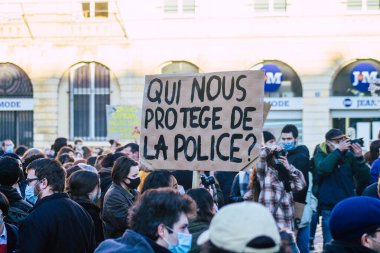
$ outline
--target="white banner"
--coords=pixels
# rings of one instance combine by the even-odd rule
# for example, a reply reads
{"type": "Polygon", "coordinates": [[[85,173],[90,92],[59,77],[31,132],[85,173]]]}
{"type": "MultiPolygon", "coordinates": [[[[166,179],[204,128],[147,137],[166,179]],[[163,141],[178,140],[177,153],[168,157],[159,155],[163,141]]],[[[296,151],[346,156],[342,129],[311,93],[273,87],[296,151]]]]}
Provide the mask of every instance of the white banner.
{"type": "Polygon", "coordinates": [[[269,102],[271,105],[271,110],[302,110],[303,106],[303,98],[299,97],[295,98],[294,97],[290,98],[278,97],[280,98],[264,98],[265,103],[266,102],[269,102]]]}
{"type": "Polygon", "coordinates": [[[34,104],[34,100],[31,98],[12,98],[8,99],[0,99],[0,111],[29,111],[33,110],[34,104]]]}
{"type": "Polygon", "coordinates": [[[359,109],[380,109],[380,97],[373,97],[367,96],[369,97],[331,97],[330,100],[330,109],[340,109],[347,110],[354,109],[352,110],[359,109]]]}

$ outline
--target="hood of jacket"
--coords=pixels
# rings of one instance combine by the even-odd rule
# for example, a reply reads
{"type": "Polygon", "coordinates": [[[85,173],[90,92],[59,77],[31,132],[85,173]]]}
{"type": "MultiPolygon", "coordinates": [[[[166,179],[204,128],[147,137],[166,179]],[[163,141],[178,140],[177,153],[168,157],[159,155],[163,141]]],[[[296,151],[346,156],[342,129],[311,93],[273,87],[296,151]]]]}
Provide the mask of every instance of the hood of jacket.
{"type": "Polygon", "coordinates": [[[333,240],[327,244],[326,245],[325,253],[376,253],[375,251],[361,245],[333,240]]]}
{"type": "Polygon", "coordinates": [[[154,253],[153,249],[143,236],[133,231],[128,229],[122,236],[116,239],[108,239],[104,241],[96,248],[95,253],[131,253],[135,252],[144,253],[154,253]]]}

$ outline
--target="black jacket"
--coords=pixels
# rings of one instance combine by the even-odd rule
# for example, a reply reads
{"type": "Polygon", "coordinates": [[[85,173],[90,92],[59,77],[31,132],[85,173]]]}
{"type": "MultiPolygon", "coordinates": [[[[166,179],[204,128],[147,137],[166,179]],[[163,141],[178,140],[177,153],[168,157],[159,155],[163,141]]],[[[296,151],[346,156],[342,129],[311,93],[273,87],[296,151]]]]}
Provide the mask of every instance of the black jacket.
{"type": "Polygon", "coordinates": [[[103,206],[104,196],[108,190],[112,183],[112,177],[111,175],[112,167],[108,167],[106,168],[101,168],[98,173],[99,175],[100,180],[101,194],[100,203],[101,207],[103,206]]]}
{"type": "MultiPolygon", "coordinates": [[[[230,199],[229,201],[232,185],[232,184],[236,175],[239,172],[231,172],[221,171],[217,171],[216,173],[215,171],[215,176],[219,183],[221,189],[223,193],[224,201],[224,205],[230,203],[230,199]]],[[[221,206],[218,207],[221,208],[221,206]]]]}
{"type": "Polygon", "coordinates": [[[376,253],[376,252],[368,248],[361,245],[347,243],[333,240],[334,241],[329,242],[326,246],[324,253],[376,253]]]}
{"type": "Polygon", "coordinates": [[[14,225],[13,225],[5,223],[5,228],[7,232],[7,253],[14,253],[17,248],[19,234],[18,236],[18,228],[14,225]]]}
{"type": "Polygon", "coordinates": [[[0,185],[0,192],[4,194],[7,198],[10,204],[10,207],[7,218],[6,216],[4,220],[7,223],[12,224],[18,226],[28,215],[33,207],[31,204],[24,200],[23,200],[21,196],[16,189],[11,186],[8,186],[0,185]]]}
{"type": "Polygon", "coordinates": [[[304,145],[300,145],[295,148],[296,149],[290,150],[289,149],[288,154],[287,156],[288,162],[300,171],[301,171],[305,179],[306,185],[303,190],[296,192],[293,193],[293,200],[296,202],[302,203],[306,204],[306,198],[309,182],[309,177],[308,173],[310,169],[310,156],[308,148],[304,145]]]}
{"type": "Polygon", "coordinates": [[[89,214],[78,204],[70,199],[66,193],[56,193],[38,200],[30,215],[21,223],[19,230],[19,252],[28,253],[92,253],[96,247],[94,224],[89,214]]]}
{"type": "Polygon", "coordinates": [[[104,233],[105,238],[116,238],[121,236],[125,231],[127,227],[128,221],[127,223],[128,209],[134,204],[134,200],[137,193],[135,190],[130,191],[125,189],[120,185],[112,184],[105,195],[104,199],[102,216],[104,233]]]}
{"type": "Polygon", "coordinates": [[[75,201],[83,207],[90,215],[94,223],[95,229],[95,235],[96,243],[97,245],[103,241],[104,239],[103,229],[102,225],[102,221],[100,217],[100,208],[93,203],[88,199],[81,198],[79,199],[77,198],[73,200],[75,201]]]}

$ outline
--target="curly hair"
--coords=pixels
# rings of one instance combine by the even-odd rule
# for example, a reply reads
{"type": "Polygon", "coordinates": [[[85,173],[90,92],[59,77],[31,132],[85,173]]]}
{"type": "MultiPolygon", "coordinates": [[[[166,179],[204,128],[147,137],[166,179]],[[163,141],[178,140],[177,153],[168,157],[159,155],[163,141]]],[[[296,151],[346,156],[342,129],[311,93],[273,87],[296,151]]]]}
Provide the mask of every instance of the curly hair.
{"type": "Polygon", "coordinates": [[[170,188],[160,188],[158,189],[149,189],[143,194],[141,196],[133,207],[129,210],[128,221],[131,229],[155,241],[158,239],[157,229],[160,224],[163,224],[169,227],[173,227],[174,224],[179,221],[181,214],[183,213],[188,216],[191,216],[195,214],[196,206],[194,201],[188,195],[182,195],[170,188]]]}

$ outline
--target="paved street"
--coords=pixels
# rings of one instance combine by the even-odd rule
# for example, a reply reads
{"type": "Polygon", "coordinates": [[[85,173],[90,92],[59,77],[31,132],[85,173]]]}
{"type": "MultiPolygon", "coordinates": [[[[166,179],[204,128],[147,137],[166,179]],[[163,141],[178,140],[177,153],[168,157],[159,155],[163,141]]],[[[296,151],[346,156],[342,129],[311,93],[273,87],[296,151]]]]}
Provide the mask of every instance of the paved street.
{"type": "Polygon", "coordinates": [[[320,221],[317,228],[316,235],[316,240],[315,238],[314,244],[315,250],[311,252],[316,253],[321,253],[323,250],[323,241],[321,225],[321,221],[320,221]]]}

